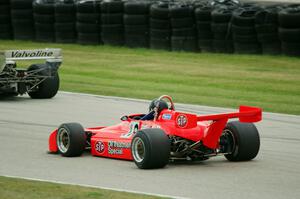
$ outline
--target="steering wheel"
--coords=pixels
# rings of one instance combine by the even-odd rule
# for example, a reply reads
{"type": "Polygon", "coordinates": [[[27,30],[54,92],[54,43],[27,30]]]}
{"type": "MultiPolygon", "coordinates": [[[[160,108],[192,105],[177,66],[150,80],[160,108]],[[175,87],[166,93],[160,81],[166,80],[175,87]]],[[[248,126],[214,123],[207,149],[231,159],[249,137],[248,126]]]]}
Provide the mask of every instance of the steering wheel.
{"type": "Polygon", "coordinates": [[[163,95],[159,97],[158,100],[160,100],[167,99],[170,103],[171,105],[170,110],[171,110],[175,111],[175,107],[173,101],[171,97],[167,95],[163,95]]]}

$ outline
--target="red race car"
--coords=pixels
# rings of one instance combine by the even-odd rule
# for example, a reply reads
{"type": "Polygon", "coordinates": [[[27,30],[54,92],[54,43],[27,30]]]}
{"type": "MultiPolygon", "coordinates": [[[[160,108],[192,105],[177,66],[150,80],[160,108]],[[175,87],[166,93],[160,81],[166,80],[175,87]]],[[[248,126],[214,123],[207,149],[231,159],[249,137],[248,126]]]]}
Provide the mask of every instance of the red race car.
{"type": "Polygon", "coordinates": [[[258,153],[260,145],[260,140],[258,131],[253,123],[261,120],[262,116],[262,110],[256,107],[240,106],[239,112],[217,114],[211,115],[198,115],[176,111],[171,96],[164,95],[157,99],[152,101],[150,105],[148,114],[134,114],[121,117],[122,122],[114,126],[102,127],[83,128],[79,123],[64,123],[57,129],[52,132],[49,138],[49,151],[53,153],[59,153],[66,157],[79,156],[86,150],[90,150],[92,155],[120,159],[133,160],[138,167],[142,169],[161,168],[165,166],[169,161],[182,160],[205,160],[218,155],[223,155],[230,161],[246,161],[255,158],[258,153]],[[237,118],[240,120],[228,122],[228,120],[233,118],[237,118]]]}

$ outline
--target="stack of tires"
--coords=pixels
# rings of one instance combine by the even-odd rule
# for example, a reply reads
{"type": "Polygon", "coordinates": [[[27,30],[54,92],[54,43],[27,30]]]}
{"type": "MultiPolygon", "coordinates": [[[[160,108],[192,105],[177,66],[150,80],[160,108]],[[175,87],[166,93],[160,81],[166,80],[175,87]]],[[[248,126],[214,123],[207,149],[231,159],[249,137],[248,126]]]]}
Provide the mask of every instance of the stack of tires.
{"type": "Polygon", "coordinates": [[[125,45],[129,47],[139,47],[148,48],[149,46],[149,12],[150,2],[142,1],[129,1],[124,4],[124,27],[125,45]]]}
{"type": "Polygon", "coordinates": [[[232,6],[219,6],[212,11],[212,22],[211,27],[213,34],[214,39],[213,40],[213,47],[215,52],[218,53],[233,53],[233,44],[232,40],[231,23],[230,23],[232,15],[232,11],[236,8],[232,6]]]}
{"type": "Polygon", "coordinates": [[[117,45],[119,46],[124,44],[124,37],[123,16],[123,1],[119,0],[105,0],[100,3],[101,12],[101,37],[104,44],[113,45],[117,45]]]}
{"type": "Polygon", "coordinates": [[[196,28],[197,29],[198,47],[201,52],[214,52],[213,43],[213,34],[211,28],[211,16],[212,8],[211,6],[206,4],[207,3],[202,3],[197,5],[195,6],[197,6],[195,10],[196,28]]]}
{"type": "Polygon", "coordinates": [[[232,21],[232,26],[233,38],[235,53],[240,54],[261,54],[261,47],[259,42],[258,41],[255,26],[255,17],[256,13],[258,10],[258,8],[253,6],[248,6],[246,7],[242,7],[237,9],[233,12],[232,21]]]}
{"type": "Polygon", "coordinates": [[[279,36],[282,43],[282,53],[286,55],[295,56],[300,56],[300,6],[292,6],[294,7],[289,7],[284,9],[280,11],[278,15],[279,25],[279,36]]]}
{"type": "Polygon", "coordinates": [[[171,41],[171,47],[173,51],[185,51],[196,52],[198,48],[197,45],[196,31],[195,27],[194,14],[194,9],[192,5],[186,4],[175,4],[170,6],[170,16],[172,32],[171,41]]]}
{"type": "Polygon", "coordinates": [[[56,2],[49,0],[35,0],[33,4],[33,12],[35,24],[36,38],[37,41],[44,42],[54,42],[55,40],[55,32],[54,25],[55,21],[54,12],[54,3],[56,2]]]}
{"type": "Polygon", "coordinates": [[[271,5],[273,6],[262,7],[262,9],[256,13],[255,20],[255,24],[257,35],[258,40],[260,43],[262,48],[262,52],[263,54],[267,54],[276,55],[281,54],[281,43],[278,36],[278,13],[281,8],[282,7],[275,5],[271,5]]]}
{"type": "Polygon", "coordinates": [[[55,15],[55,34],[56,42],[61,43],[75,43],[76,41],[76,35],[75,20],[76,22],[75,13],[76,13],[75,6],[73,0],[69,0],[69,1],[56,2],[54,11],[55,15]]]}
{"type": "Polygon", "coordinates": [[[34,40],[35,36],[34,23],[32,12],[33,14],[32,7],[32,0],[11,0],[11,19],[13,31],[14,39],[19,40],[34,40]]]}
{"type": "Polygon", "coordinates": [[[77,43],[81,44],[92,45],[96,45],[101,43],[100,26],[100,1],[78,1],[76,5],[76,19],[77,39],[77,43]]]}
{"type": "Polygon", "coordinates": [[[150,10],[150,48],[156,49],[169,50],[171,49],[171,45],[170,41],[171,35],[171,26],[169,18],[169,3],[163,3],[159,2],[151,5],[150,10]]]}
{"type": "Polygon", "coordinates": [[[1,1],[0,2],[0,39],[11,39],[12,37],[11,23],[10,10],[10,1],[8,0],[3,0],[1,1]]]}

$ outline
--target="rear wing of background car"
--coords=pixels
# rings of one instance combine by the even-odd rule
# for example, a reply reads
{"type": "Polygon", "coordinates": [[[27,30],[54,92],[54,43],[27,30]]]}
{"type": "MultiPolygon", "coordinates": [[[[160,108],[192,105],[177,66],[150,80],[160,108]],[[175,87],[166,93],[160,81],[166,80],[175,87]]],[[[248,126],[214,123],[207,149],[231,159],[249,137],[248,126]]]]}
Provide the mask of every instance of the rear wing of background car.
{"type": "Polygon", "coordinates": [[[15,63],[15,61],[24,60],[36,60],[45,59],[47,63],[51,66],[57,67],[61,64],[62,60],[62,54],[61,49],[47,48],[43,49],[25,50],[9,50],[2,52],[0,52],[0,73],[6,65],[15,63]]]}

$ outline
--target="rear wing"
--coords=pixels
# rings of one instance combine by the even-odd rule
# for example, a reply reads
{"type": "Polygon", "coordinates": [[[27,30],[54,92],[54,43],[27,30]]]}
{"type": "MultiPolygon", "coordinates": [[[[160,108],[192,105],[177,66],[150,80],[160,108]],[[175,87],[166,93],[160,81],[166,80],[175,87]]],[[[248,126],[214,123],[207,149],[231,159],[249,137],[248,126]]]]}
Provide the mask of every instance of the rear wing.
{"type": "Polygon", "coordinates": [[[235,112],[220,114],[216,114],[200,116],[197,116],[197,121],[213,120],[213,121],[225,119],[239,118],[239,121],[242,122],[257,122],[261,120],[262,118],[262,109],[257,107],[245,106],[240,106],[239,108],[239,112],[235,112]]]}
{"type": "Polygon", "coordinates": [[[62,54],[61,49],[50,48],[46,48],[44,49],[24,50],[9,50],[2,52],[0,52],[0,72],[1,72],[6,64],[11,64],[15,62],[15,61],[24,60],[37,60],[44,59],[51,65],[55,64],[59,66],[61,64],[62,60],[62,54]]]}

